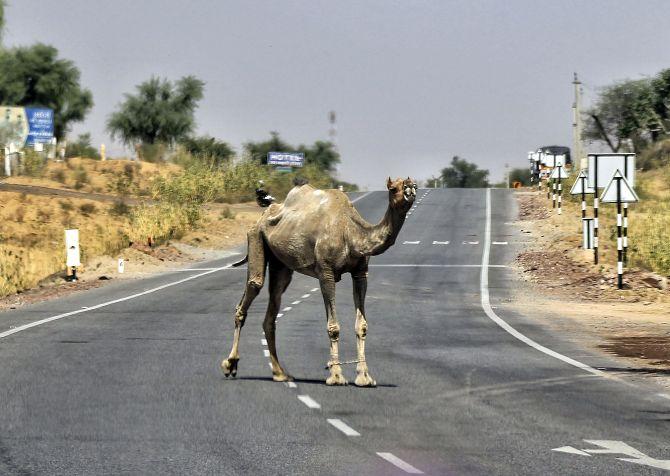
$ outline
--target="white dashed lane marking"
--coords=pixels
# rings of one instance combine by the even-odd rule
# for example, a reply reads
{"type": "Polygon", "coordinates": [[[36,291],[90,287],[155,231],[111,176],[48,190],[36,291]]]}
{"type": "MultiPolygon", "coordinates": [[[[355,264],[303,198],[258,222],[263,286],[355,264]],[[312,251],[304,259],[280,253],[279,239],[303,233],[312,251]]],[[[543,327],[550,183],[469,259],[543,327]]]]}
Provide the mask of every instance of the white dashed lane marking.
{"type": "Polygon", "coordinates": [[[384,459],[405,472],[411,474],[425,474],[420,470],[392,454],[393,453],[381,452],[377,452],[377,455],[384,459]]]}
{"type": "Polygon", "coordinates": [[[300,304],[302,302],[299,300],[297,300],[293,302],[290,304],[295,305],[300,304]]]}
{"type": "Polygon", "coordinates": [[[298,395],[298,399],[302,402],[309,408],[316,409],[320,409],[321,405],[309,396],[307,395],[298,395]]]}
{"type": "Polygon", "coordinates": [[[305,294],[300,298],[305,299],[310,297],[310,294],[305,294]]]}
{"type": "Polygon", "coordinates": [[[286,312],[292,310],[292,307],[288,306],[284,308],[283,311],[286,312]]]}
{"type": "Polygon", "coordinates": [[[311,289],[311,292],[315,292],[319,290],[319,288],[315,288],[311,289]]]}
{"type": "Polygon", "coordinates": [[[290,388],[297,388],[297,384],[295,382],[289,381],[290,382],[286,382],[286,385],[290,388]]]}
{"type": "Polygon", "coordinates": [[[479,244],[479,241],[463,241],[463,243],[462,244],[477,245],[479,244]]]}
{"type": "Polygon", "coordinates": [[[404,241],[403,244],[410,244],[414,245],[416,244],[420,244],[420,241],[404,241]]]}
{"type": "Polygon", "coordinates": [[[451,242],[447,241],[433,241],[432,244],[435,245],[447,245],[451,242]]]}
{"type": "Polygon", "coordinates": [[[282,313],[278,313],[277,316],[277,318],[279,318],[283,316],[285,314],[282,313]]]}
{"type": "Polygon", "coordinates": [[[267,346],[267,340],[265,339],[261,339],[261,343],[263,346],[267,346]]]}
{"type": "Polygon", "coordinates": [[[265,349],[263,350],[264,354],[265,357],[269,357],[270,355],[270,351],[267,349],[265,349]]]}
{"type": "Polygon", "coordinates": [[[358,432],[339,419],[327,419],[328,423],[330,424],[342,432],[347,436],[361,436],[358,432]]]}
{"type": "Polygon", "coordinates": [[[492,244],[495,245],[508,245],[508,242],[506,241],[493,241],[492,244]]]}

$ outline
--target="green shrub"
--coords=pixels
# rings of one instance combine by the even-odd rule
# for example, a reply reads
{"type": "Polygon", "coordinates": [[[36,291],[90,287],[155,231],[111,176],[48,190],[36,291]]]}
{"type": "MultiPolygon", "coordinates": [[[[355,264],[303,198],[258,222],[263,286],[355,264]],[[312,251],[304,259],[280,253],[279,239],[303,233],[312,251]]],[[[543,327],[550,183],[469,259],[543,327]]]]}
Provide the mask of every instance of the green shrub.
{"type": "Polygon", "coordinates": [[[79,191],[83,186],[89,182],[88,175],[86,169],[80,165],[74,169],[74,177],[75,181],[74,188],[79,191]]]}
{"type": "Polygon", "coordinates": [[[32,149],[26,148],[23,153],[22,160],[22,164],[23,174],[34,177],[40,177],[43,173],[46,166],[46,160],[41,154],[36,152],[32,149]]]}
{"type": "Polygon", "coordinates": [[[95,204],[88,202],[81,205],[80,205],[79,209],[82,214],[87,217],[96,212],[96,208],[95,204]]]}

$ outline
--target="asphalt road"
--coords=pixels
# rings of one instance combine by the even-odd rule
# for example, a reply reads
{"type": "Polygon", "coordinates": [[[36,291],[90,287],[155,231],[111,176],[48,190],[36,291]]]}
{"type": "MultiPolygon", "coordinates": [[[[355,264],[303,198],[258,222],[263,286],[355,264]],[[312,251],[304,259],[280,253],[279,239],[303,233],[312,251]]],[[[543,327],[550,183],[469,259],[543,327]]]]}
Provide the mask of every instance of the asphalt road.
{"type": "MultiPolygon", "coordinates": [[[[379,475],[421,472],[428,474],[661,474],[669,456],[670,399],[651,386],[616,377],[617,362],[588,352],[538,326],[526,316],[501,312],[498,305],[515,285],[508,265],[521,238],[508,223],[516,216],[513,196],[506,190],[423,190],[394,247],[372,261],[367,302],[368,324],[367,361],[378,388],[325,387],[328,341],[322,300],[314,279],[296,275],[284,298],[278,325],[278,354],[284,366],[295,378],[295,387],[272,381],[260,325],[267,301],[264,291],[253,305],[242,334],[238,379],[224,379],[218,365],[232,343],[233,311],[243,289],[244,269],[219,269],[238,257],[200,266],[208,270],[168,273],[142,281],[119,282],[88,292],[0,314],[0,474],[366,474],[379,475]],[[57,318],[28,328],[21,327],[51,317],[57,318]]],[[[355,359],[354,315],[350,277],[338,284],[338,313],[341,325],[341,359],[355,359]]],[[[356,208],[370,221],[379,220],[387,205],[384,191],[357,196],[356,208]]],[[[355,365],[348,365],[344,374],[353,382],[355,365]]]]}

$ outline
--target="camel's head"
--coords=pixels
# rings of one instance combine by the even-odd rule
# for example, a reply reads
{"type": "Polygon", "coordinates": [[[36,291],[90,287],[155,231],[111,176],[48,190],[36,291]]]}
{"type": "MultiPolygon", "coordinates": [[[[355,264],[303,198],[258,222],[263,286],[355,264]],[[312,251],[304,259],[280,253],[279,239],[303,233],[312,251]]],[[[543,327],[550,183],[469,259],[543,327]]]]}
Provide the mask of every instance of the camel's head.
{"type": "Polygon", "coordinates": [[[389,199],[391,207],[401,209],[406,211],[410,208],[416,196],[417,186],[416,182],[410,178],[405,179],[399,178],[393,180],[389,177],[387,181],[387,187],[389,191],[389,199]]]}

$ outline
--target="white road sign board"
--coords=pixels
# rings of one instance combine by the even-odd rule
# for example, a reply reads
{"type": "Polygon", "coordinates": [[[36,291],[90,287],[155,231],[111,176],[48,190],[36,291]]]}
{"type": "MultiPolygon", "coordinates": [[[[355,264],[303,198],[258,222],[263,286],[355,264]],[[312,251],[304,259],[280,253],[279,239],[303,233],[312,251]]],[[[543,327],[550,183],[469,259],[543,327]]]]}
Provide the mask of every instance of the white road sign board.
{"type": "Polygon", "coordinates": [[[600,198],[600,201],[604,203],[634,203],[639,201],[639,199],[635,192],[626,179],[619,170],[616,170],[611,180],[607,185],[600,198]],[[620,182],[620,189],[617,193],[617,182],[620,182]]]}
{"type": "Polygon", "coordinates": [[[587,179],[586,172],[582,171],[573,185],[570,191],[570,195],[580,195],[582,192],[587,193],[593,193],[594,191],[593,189],[588,187],[587,183],[587,179]]]}
{"type": "Polygon", "coordinates": [[[563,166],[558,166],[554,168],[549,176],[550,179],[565,179],[569,178],[569,174],[565,171],[563,166]]]}
{"type": "Polygon", "coordinates": [[[589,154],[587,167],[588,187],[593,189],[596,178],[596,165],[597,167],[597,176],[598,188],[604,187],[617,170],[620,170],[626,178],[631,187],[635,187],[635,154],[631,153],[624,153],[616,154],[589,154]]]}

